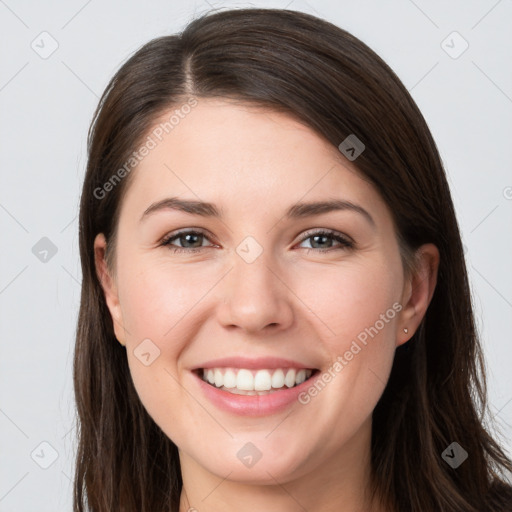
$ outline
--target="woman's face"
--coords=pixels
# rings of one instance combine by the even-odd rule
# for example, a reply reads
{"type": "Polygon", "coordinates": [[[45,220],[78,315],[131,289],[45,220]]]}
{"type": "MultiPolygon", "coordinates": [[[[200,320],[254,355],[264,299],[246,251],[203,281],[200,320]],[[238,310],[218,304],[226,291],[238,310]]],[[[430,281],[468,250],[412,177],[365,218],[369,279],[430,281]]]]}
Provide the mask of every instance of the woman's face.
{"type": "MultiPolygon", "coordinates": [[[[124,343],[132,378],[141,400],[151,417],[179,448],[182,464],[222,478],[250,482],[283,482],[330,468],[342,456],[354,469],[366,460],[371,430],[371,414],[388,380],[396,346],[410,338],[418,321],[408,303],[413,288],[405,280],[390,211],[372,185],[360,177],[353,163],[311,130],[286,115],[216,100],[202,100],[160,140],[138,164],[121,208],[118,228],[115,281],[102,279],[117,338],[124,343]],[[198,375],[205,368],[219,368],[211,374],[224,391],[205,381],[198,375]],[[294,377],[303,378],[300,369],[316,370],[310,379],[291,389],[294,377]],[[306,205],[330,201],[346,202],[335,208],[308,209],[306,205]],[[236,384],[247,391],[256,381],[263,394],[236,394],[236,384]],[[176,201],[194,202],[195,214],[190,206],[178,207],[176,201]]],[[[102,268],[103,235],[96,237],[97,267],[102,268]]],[[[167,113],[155,126],[169,118],[167,113]]]]}

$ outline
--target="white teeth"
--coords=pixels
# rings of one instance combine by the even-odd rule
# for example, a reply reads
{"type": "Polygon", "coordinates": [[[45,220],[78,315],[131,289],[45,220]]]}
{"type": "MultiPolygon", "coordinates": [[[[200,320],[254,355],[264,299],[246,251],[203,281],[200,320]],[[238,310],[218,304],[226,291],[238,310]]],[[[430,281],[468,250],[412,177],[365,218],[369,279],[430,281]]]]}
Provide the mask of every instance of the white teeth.
{"type": "Polygon", "coordinates": [[[272,376],[271,383],[273,388],[281,388],[284,386],[285,382],[285,376],[283,370],[279,369],[277,369],[272,376]]]}
{"type": "Polygon", "coordinates": [[[232,370],[228,369],[225,373],[224,375],[223,382],[224,387],[231,389],[232,388],[236,388],[237,377],[236,376],[235,372],[232,370]]]}
{"type": "Polygon", "coordinates": [[[256,373],[254,380],[254,390],[261,391],[270,390],[272,386],[271,375],[269,371],[265,370],[261,370],[256,373]]]}
{"type": "Polygon", "coordinates": [[[245,369],[242,369],[238,371],[236,383],[236,388],[240,390],[245,390],[247,391],[254,390],[254,378],[251,372],[245,369]]]}
{"type": "Polygon", "coordinates": [[[230,368],[212,368],[202,370],[202,379],[217,387],[236,394],[268,394],[283,388],[284,387],[290,388],[302,383],[312,375],[313,370],[307,369],[278,369],[270,370],[266,369],[258,370],[254,370],[230,368]]]}
{"type": "Polygon", "coordinates": [[[215,369],[214,372],[214,380],[215,386],[220,387],[223,385],[223,376],[221,371],[219,370],[221,369],[215,369]]]}
{"type": "Polygon", "coordinates": [[[295,380],[296,384],[299,384],[305,381],[306,379],[306,371],[303,369],[302,369],[297,372],[296,378],[295,380]]]}
{"type": "Polygon", "coordinates": [[[293,369],[289,369],[286,375],[285,380],[285,385],[288,387],[292,387],[295,385],[296,371],[293,369]]]}

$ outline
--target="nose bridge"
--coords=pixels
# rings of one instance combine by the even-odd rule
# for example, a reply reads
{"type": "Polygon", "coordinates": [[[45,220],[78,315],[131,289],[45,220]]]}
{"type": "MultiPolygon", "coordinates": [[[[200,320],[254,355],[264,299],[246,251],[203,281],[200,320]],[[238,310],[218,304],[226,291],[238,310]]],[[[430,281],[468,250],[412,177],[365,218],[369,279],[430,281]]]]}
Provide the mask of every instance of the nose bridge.
{"type": "Polygon", "coordinates": [[[283,284],[284,278],[276,277],[280,275],[279,264],[273,257],[273,252],[270,248],[265,250],[253,237],[248,237],[239,244],[233,254],[232,263],[232,269],[229,273],[222,291],[223,297],[220,315],[221,322],[225,325],[236,325],[248,331],[258,331],[271,324],[283,327],[287,326],[292,320],[292,306],[290,302],[289,289],[283,284]]]}

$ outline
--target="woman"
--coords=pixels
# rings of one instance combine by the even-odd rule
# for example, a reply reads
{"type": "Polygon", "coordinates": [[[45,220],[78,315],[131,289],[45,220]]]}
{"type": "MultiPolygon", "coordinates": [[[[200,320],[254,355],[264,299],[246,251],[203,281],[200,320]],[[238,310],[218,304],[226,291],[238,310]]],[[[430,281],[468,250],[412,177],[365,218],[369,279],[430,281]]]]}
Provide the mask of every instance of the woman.
{"type": "Polygon", "coordinates": [[[80,237],[83,283],[73,376],[80,427],[75,482],[75,510],[119,511],[254,510],[472,512],[512,510],[512,491],[504,475],[512,466],[504,451],[484,428],[481,415],[487,411],[483,360],[475,325],[459,229],[441,160],[424,119],[400,80],[372,50],[344,30],[310,15],[286,10],[243,9],[213,13],[191,22],[181,34],[150,41],[122,66],[103,94],[89,133],[88,163],[81,201],[80,237]]]}

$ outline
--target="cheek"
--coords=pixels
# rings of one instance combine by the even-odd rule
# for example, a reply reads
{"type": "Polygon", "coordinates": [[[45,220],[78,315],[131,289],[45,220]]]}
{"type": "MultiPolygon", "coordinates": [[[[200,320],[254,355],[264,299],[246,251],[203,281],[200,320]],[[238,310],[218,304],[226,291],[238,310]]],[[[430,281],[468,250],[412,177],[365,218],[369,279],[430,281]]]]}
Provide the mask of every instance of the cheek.
{"type": "Polygon", "coordinates": [[[309,275],[306,283],[302,274],[303,284],[298,294],[312,311],[319,333],[323,333],[321,341],[329,356],[332,365],[323,374],[325,383],[307,391],[301,398],[306,407],[312,406],[312,414],[320,425],[328,425],[342,437],[350,437],[358,426],[371,414],[387,383],[395,354],[395,327],[399,312],[402,307],[399,303],[400,268],[385,263],[377,258],[374,265],[367,260],[363,263],[322,269],[317,275],[309,275]],[[332,404],[329,408],[324,407],[326,403],[332,404]]]}
{"type": "MultiPolygon", "coordinates": [[[[179,383],[180,377],[178,363],[180,356],[196,332],[190,329],[191,321],[194,317],[193,306],[201,296],[196,279],[192,283],[185,273],[164,269],[158,264],[138,264],[133,259],[130,263],[130,272],[124,272],[124,285],[120,292],[124,322],[127,330],[126,345],[128,362],[132,379],[137,393],[147,412],[158,425],[174,425],[179,424],[178,412],[186,397],[179,383]],[[173,403],[177,407],[169,407],[173,403]]],[[[175,435],[174,431],[166,434],[175,435]]]]}
{"type": "Polygon", "coordinates": [[[137,394],[146,411],[156,424],[163,429],[167,426],[173,426],[172,430],[165,432],[172,440],[181,424],[180,413],[183,409],[184,398],[180,387],[177,383],[176,370],[161,356],[154,360],[149,366],[145,366],[133,353],[127,354],[129,367],[132,380],[137,394]]]}
{"type": "Polygon", "coordinates": [[[180,378],[178,362],[183,352],[194,338],[201,324],[199,303],[218,278],[211,269],[204,272],[174,268],[155,262],[151,264],[131,260],[129,266],[123,268],[119,264],[119,276],[123,286],[120,290],[123,319],[126,330],[126,344],[128,361],[133,381],[138,394],[150,415],[160,424],[164,421],[171,420],[172,410],[168,407],[168,403],[181,403],[184,397],[180,386],[177,382],[180,378]]]}
{"type": "Polygon", "coordinates": [[[302,272],[294,285],[298,295],[317,319],[324,343],[329,346],[329,352],[338,354],[350,349],[351,341],[358,340],[364,344],[365,340],[379,340],[380,345],[389,349],[389,343],[394,342],[394,329],[398,307],[396,301],[399,296],[399,271],[392,265],[384,264],[377,258],[373,264],[370,259],[360,263],[355,261],[342,265],[323,268],[317,272],[302,272]]]}
{"type": "Polygon", "coordinates": [[[160,346],[164,339],[173,339],[179,341],[178,337],[174,336],[172,332],[179,329],[181,320],[188,316],[208,289],[208,283],[214,278],[211,274],[204,281],[201,275],[187,270],[165,267],[157,262],[153,264],[130,264],[130,272],[124,272],[124,286],[120,293],[120,298],[122,306],[123,318],[129,336],[133,340],[147,338],[154,339],[160,346]]]}

